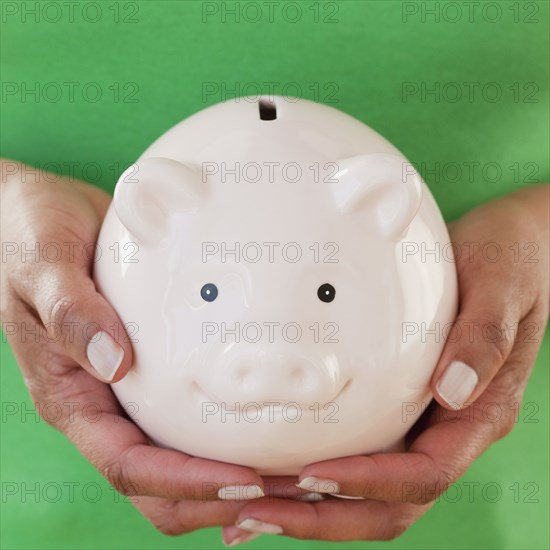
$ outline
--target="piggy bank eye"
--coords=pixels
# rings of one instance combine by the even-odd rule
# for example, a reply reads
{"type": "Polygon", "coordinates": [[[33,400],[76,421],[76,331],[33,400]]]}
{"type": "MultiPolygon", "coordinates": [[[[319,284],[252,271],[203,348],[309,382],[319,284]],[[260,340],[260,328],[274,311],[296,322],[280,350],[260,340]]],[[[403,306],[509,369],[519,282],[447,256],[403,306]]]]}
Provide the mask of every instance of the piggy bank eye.
{"type": "Polygon", "coordinates": [[[336,291],[334,287],[330,283],[325,283],[318,288],[317,294],[319,299],[324,302],[328,303],[333,301],[335,297],[336,291]]]}
{"type": "Polygon", "coordinates": [[[218,294],[218,291],[217,286],[211,283],[206,283],[201,289],[201,296],[204,300],[208,302],[212,302],[217,298],[218,294]]]}

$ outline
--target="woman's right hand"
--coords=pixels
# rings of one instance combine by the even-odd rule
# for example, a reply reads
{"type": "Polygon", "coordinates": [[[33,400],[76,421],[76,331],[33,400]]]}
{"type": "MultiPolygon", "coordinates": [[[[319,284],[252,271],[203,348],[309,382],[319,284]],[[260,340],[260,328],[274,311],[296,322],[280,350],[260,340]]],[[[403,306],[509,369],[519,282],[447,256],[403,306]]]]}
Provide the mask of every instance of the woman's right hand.
{"type": "Polygon", "coordinates": [[[243,500],[262,497],[264,485],[261,477],[251,469],[189,456],[176,451],[155,447],[133,422],[129,421],[107,383],[121,380],[132,366],[132,348],[123,324],[109,303],[97,292],[91,276],[94,249],[99,229],[111,199],[107,193],[88,184],[44,173],[14,161],[2,160],[2,244],[1,311],[2,327],[18,362],[30,394],[44,420],[65,434],[116,490],[131,497],[138,509],[161,531],[168,534],[180,534],[204,527],[234,524],[243,500]],[[50,403],[61,413],[49,418],[50,403]]]}

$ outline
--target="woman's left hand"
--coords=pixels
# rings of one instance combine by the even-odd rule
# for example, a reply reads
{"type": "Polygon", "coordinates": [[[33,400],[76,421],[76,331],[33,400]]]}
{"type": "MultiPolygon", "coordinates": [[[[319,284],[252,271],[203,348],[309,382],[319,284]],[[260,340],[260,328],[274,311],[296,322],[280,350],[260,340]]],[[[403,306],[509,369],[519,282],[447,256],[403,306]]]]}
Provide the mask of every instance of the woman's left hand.
{"type": "Polygon", "coordinates": [[[410,434],[407,452],[348,457],[307,465],[299,475],[301,488],[328,494],[346,495],[357,499],[329,498],[318,502],[290,501],[269,496],[246,504],[240,511],[235,526],[224,527],[223,538],[227,545],[248,532],[281,534],[295,538],[337,541],[354,540],[390,540],[399,536],[431,507],[438,496],[461,477],[473,461],[493,443],[508,434],[514,426],[525,388],[542,340],[549,310],[549,185],[528,188],[477,208],[450,226],[451,237],[456,247],[460,302],[456,334],[462,335],[447,342],[434,373],[431,384],[435,399],[410,434]],[[502,256],[494,262],[494,250],[501,250],[502,256]]]}

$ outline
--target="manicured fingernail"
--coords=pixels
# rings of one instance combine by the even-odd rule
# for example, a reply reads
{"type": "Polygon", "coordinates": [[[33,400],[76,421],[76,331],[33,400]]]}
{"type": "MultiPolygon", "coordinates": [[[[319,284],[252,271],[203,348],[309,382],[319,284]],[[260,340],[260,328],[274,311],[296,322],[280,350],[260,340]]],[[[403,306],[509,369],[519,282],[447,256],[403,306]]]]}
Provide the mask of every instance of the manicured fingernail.
{"type": "Polygon", "coordinates": [[[233,547],[250,541],[260,536],[261,533],[254,533],[250,533],[241,535],[232,540],[231,542],[227,543],[224,542],[224,545],[228,547],[233,547]]]}
{"type": "Polygon", "coordinates": [[[325,498],[322,493],[316,492],[309,492],[311,493],[306,493],[301,495],[297,497],[297,501],[298,500],[306,502],[316,502],[324,500],[325,498]]]}
{"type": "Polygon", "coordinates": [[[314,477],[306,477],[297,484],[297,487],[306,490],[322,493],[327,493],[331,494],[338,493],[340,490],[339,484],[335,481],[331,480],[318,478],[314,477]]]}
{"type": "Polygon", "coordinates": [[[240,485],[228,486],[220,488],[217,495],[220,500],[250,500],[260,498],[265,495],[261,487],[253,484],[251,485],[240,485]]]}
{"type": "Polygon", "coordinates": [[[478,382],[478,377],[475,370],[463,362],[459,361],[452,361],[437,383],[436,388],[439,394],[449,405],[455,409],[461,409],[471,395],[478,382]]]}
{"type": "Polygon", "coordinates": [[[283,530],[281,526],[274,524],[266,522],[261,521],[253,518],[248,518],[236,523],[236,525],[238,528],[260,534],[282,534],[283,530]]]}
{"type": "Polygon", "coordinates": [[[118,345],[108,333],[101,331],[96,334],[88,344],[86,351],[87,357],[93,368],[97,371],[99,375],[107,381],[112,380],[122,361],[124,356],[124,349],[118,345]]]}

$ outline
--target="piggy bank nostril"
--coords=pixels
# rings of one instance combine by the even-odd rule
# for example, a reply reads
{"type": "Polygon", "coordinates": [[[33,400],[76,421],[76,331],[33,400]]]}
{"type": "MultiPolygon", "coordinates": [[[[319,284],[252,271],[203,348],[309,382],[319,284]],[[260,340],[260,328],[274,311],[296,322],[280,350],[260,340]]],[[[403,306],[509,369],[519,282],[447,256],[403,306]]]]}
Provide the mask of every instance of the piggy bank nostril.
{"type": "Polygon", "coordinates": [[[290,370],[289,376],[289,382],[293,388],[301,388],[306,381],[307,377],[303,370],[299,367],[295,367],[290,370]]]}
{"type": "Polygon", "coordinates": [[[253,379],[253,375],[251,369],[246,365],[240,365],[235,368],[233,372],[231,377],[234,383],[239,387],[246,387],[251,384],[253,379]]]}

